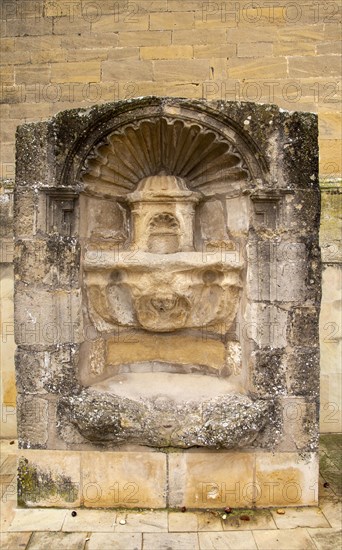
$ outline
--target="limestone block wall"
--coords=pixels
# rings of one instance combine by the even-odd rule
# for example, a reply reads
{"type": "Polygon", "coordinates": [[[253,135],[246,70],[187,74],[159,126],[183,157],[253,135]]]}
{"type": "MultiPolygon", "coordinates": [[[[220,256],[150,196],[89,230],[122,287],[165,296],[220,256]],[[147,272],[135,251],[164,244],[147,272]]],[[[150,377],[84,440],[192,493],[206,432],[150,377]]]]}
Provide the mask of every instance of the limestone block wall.
{"type": "Polygon", "coordinates": [[[321,431],[341,431],[341,318],[340,309],[341,263],[341,144],[340,67],[341,1],[337,0],[321,3],[312,1],[292,2],[280,0],[249,2],[243,0],[217,2],[193,0],[137,0],[130,2],[119,0],[4,0],[1,4],[1,58],[0,75],[1,155],[0,174],[2,186],[1,204],[1,366],[2,436],[9,437],[15,436],[15,382],[14,371],[12,238],[11,234],[12,190],[15,166],[14,156],[15,130],[20,123],[44,120],[62,110],[147,95],[250,101],[276,104],[285,109],[312,111],[319,115],[320,168],[322,195],[321,240],[324,266],[321,323],[321,431]]]}

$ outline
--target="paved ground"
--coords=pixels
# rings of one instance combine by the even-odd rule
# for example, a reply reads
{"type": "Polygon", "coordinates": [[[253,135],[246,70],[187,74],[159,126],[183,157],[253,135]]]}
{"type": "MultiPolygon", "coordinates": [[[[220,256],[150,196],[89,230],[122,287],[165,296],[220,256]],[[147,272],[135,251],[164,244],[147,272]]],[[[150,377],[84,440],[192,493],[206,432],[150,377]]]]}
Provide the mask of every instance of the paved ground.
{"type": "Polygon", "coordinates": [[[251,510],[236,510],[225,517],[223,512],[198,512],[156,511],[134,512],[80,509],[74,518],[69,509],[17,509],[15,490],[16,442],[1,441],[1,468],[0,472],[1,490],[1,549],[55,550],[227,550],[341,550],[342,488],[341,478],[342,454],[342,435],[322,435],[320,448],[321,460],[320,493],[319,507],[297,508],[286,508],[284,514],[279,514],[276,509],[255,511],[251,510]]]}

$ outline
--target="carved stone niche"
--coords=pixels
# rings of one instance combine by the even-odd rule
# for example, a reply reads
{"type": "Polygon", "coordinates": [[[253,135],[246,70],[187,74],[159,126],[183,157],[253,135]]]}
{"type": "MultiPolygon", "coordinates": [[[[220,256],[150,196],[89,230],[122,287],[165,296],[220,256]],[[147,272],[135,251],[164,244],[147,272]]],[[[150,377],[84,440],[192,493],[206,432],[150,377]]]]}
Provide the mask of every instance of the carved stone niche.
{"type": "Polygon", "coordinates": [[[40,255],[18,256],[16,285],[17,367],[20,442],[23,447],[78,450],[134,446],[255,450],[258,457],[267,450],[286,453],[315,452],[317,431],[318,337],[317,320],[320,296],[320,264],[318,242],[317,128],[315,115],[281,112],[274,106],[158,98],[145,98],[62,113],[47,123],[23,126],[18,134],[17,212],[25,212],[26,220],[18,219],[16,233],[18,251],[39,248],[40,255]],[[49,412],[36,423],[25,407],[28,397],[49,412]],[[292,429],[288,404],[304,409],[292,429]],[[54,158],[54,163],[39,162],[28,167],[27,158],[54,158]],[[37,204],[48,204],[40,212],[37,204]],[[58,281],[53,287],[45,281],[58,281]],[[46,276],[53,269],[54,278],[46,276]]]}
{"type": "Polygon", "coordinates": [[[226,199],[232,193],[223,187],[230,180],[233,188],[249,179],[249,170],[245,160],[232,143],[217,132],[202,125],[163,116],[126,125],[95,146],[85,162],[82,178],[84,187],[79,216],[87,221],[82,237],[84,252],[82,268],[85,303],[84,322],[95,330],[94,341],[82,344],[80,370],[82,384],[89,386],[80,401],[72,399],[70,405],[74,422],[85,437],[92,440],[123,442],[132,441],[150,445],[187,447],[220,445],[228,447],[250,443],[264,426],[268,403],[249,398],[243,385],[241,371],[242,347],[232,325],[240,315],[245,263],[238,249],[247,236],[231,236],[225,220],[226,199]],[[94,418],[92,405],[104,396],[115,410],[120,399],[125,401],[125,411],[115,427],[111,420],[104,427],[103,420],[106,407],[94,418]],[[111,238],[103,224],[108,205],[121,216],[123,222],[111,238]],[[209,433],[204,418],[213,408],[217,411],[216,428],[209,433]],[[187,411],[186,427],[179,410],[187,411]]]}

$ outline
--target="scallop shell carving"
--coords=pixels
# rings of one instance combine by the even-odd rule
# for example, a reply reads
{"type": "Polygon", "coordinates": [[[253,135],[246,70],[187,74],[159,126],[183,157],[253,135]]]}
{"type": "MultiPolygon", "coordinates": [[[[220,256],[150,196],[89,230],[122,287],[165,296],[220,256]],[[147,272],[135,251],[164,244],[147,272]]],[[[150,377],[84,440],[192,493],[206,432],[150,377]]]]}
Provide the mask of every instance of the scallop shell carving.
{"type": "Polygon", "coordinates": [[[162,117],[129,125],[109,135],[104,142],[95,146],[86,161],[82,175],[82,179],[87,189],[99,192],[120,195],[131,192],[143,178],[163,172],[184,178],[190,188],[203,192],[217,192],[228,183],[248,179],[248,168],[234,146],[220,137],[216,132],[206,129],[195,123],[188,123],[178,120],[169,120],[162,117]]]}

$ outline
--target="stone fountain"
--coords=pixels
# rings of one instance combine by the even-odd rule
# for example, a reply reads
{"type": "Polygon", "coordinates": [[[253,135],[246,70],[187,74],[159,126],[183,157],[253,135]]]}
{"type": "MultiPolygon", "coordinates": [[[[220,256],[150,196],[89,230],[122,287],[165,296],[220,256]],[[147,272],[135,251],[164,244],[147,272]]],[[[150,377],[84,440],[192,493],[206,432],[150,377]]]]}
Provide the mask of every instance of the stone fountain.
{"type": "Polygon", "coordinates": [[[281,112],[276,106],[157,98],[144,98],[60,113],[50,121],[20,126],[17,136],[16,228],[16,315],[19,460],[19,502],[25,506],[152,507],[194,507],[305,505],[317,503],[318,372],[319,368],[318,321],[320,299],[319,194],[317,171],[317,120],[314,114],[281,112]]]}

